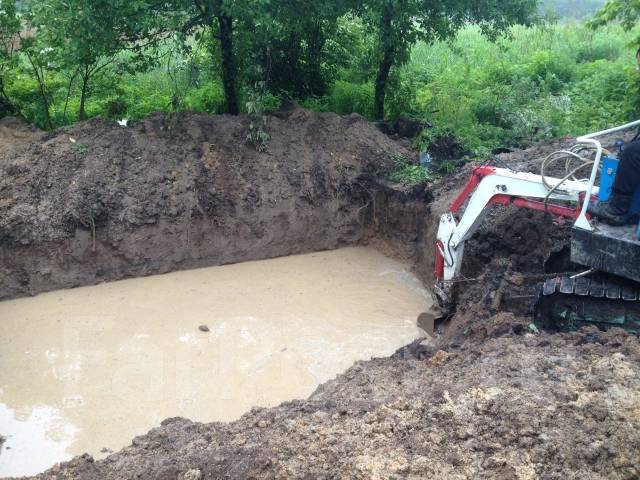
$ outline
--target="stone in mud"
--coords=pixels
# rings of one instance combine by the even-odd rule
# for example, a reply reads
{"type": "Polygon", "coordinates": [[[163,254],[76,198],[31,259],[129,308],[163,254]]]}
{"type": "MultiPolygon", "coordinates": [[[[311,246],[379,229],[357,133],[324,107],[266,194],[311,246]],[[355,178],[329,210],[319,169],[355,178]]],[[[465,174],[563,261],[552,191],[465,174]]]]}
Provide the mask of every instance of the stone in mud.
{"type": "Polygon", "coordinates": [[[199,469],[191,469],[179,475],[178,479],[181,480],[200,480],[203,478],[202,471],[199,469]]]}

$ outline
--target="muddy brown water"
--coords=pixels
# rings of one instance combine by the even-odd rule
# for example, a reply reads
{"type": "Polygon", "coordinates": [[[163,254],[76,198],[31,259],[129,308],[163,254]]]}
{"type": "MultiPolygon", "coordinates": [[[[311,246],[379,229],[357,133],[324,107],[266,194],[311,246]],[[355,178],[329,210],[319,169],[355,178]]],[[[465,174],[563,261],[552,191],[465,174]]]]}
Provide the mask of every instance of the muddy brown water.
{"type": "Polygon", "coordinates": [[[7,438],[0,454],[0,476],[38,473],[57,462],[85,452],[98,457],[127,445],[134,436],[148,431],[167,417],[182,416],[204,422],[234,420],[254,406],[273,406],[290,399],[307,397],[320,384],[334,377],[358,360],[387,355],[423,334],[416,326],[416,318],[430,303],[429,295],[407,266],[368,248],[349,248],[340,250],[161,275],[51,293],[0,303],[0,435],[7,438]],[[199,325],[206,325],[209,331],[200,331],[199,325]]]}

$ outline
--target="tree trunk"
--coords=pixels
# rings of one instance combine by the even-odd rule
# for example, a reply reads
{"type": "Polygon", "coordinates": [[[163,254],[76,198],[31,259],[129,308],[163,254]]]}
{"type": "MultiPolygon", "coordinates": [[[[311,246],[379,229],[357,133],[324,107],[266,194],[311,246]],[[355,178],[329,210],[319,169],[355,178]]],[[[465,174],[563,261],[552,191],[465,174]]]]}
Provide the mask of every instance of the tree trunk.
{"type": "Polygon", "coordinates": [[[236,68],[234,51],[233,46],[233,18],[222,11],[222,0],[215,1],[215,14],[218,22],[221,52],[222,68],[222,77],[227,113],[234,115],[239,114],[239,108],[236,84],[236,68]]]}
{"type": "Polygon", "coordinates": [[[384,10],[380,28],[381,36],[382,59],[379,65],[375,83],[374,116],[375,120],[384,120],[384,114],[386,90],[389,74],[394,62],[395,50],[393,43],[392,21],[393,13],[391,6],[387,4],[384,10]]]}
{"type": "Polygon", "coordinates": [[[50,113],[50,109],[47,91],[44,77],[44,73],[42,71],[42,67],[35,61],[31,55],[27,52],[26,54],[33,71],[38,83],[41,98],[43,106],[48,129],[53,129],[50,113]]]}
{"type": "Polygon", "coordinates": [[[375,89],[374,112],[374,118],[377,120],[383,120],[384,118],[385,100],[387,83],[390,71],[393,64],[392,55],[388,55],[385,51],[384,57],[380,64],[376,78],[375,89]]]}
{"type": "Polygon", "coordinates": [[[4,74],[0,72],[0,113],[11,115],[16,115],[20,113],[17,107],[13,103],[8,96],[5,89],[4,82],[4,74]]]}
{"type": "Polygon", "coordinates": [[[67,114],[69,102],[71,96],[71,92],[73,85],[74,82],[76,78],[79,74],[81,69],[77,68],[76,68],[68,83],[63,114],[64,121],[66,122],[68,121],[67,114]]]}
{"type": "Polygon", "coordinates": [[[322,52],[324,48],[326,39],[323,32],[321,20],[314,19],[308,29],[307,43],[308,47],[307,57],[308,59],[308,93],[315,96],[325,95],[326,91],[326,85],[322,73],[322,52]]]}
{"type": "Polygon", "coordinates": [[[79,120],[82,121],[86,120],[87,116],[86,115],[85,107],[88,89],[89,77],[89,72],[86,68],[82,76],[82,86],[80,102],[79,113],[79,120]]]}

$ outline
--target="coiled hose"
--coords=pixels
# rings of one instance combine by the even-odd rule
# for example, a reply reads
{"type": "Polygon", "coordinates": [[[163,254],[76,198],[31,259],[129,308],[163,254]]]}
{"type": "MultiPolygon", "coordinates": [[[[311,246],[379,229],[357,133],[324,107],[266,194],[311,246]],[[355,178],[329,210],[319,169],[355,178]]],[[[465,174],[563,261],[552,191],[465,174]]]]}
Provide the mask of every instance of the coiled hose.
{"type": "Polygon", "coordinates": [[[548,193],[544,200],[545,210],[548,214],[548,202],[552,194],[560,188],[567,180],[588,182],[588,178],[584,179],[580,179],[576,178],[576,174],[587,167],[593,168],[595,160],[592,158],[596,151],[595,146],[581,144],[577,144],[568,150],[562,150],[554,152],[546,157],[543,161],[541,167],[541,175],[543,184],[547,188],[548,193]],[[551,165],[564,160],[564,168],[565,174],[557,184],[552,185],[547,181],[546,174],[551,165]]]}

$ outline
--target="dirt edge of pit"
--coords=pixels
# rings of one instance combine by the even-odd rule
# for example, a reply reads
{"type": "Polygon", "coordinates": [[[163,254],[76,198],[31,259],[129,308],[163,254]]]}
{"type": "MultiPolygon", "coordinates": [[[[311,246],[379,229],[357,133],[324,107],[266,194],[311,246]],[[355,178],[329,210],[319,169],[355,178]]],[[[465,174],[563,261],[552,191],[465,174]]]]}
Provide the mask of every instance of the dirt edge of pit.
{"type": "Polygon", "coordinates": [[[59,289],[199,267],[227,264],[378,242],[386,243],[385,251],[413,259],[418,252],[429,198],[425,185],[412,188],[390,184],[383,179],[402,162],[416,161],[415,153],[384,135],[362,117],[316,114],[299,108],[272,115],[267,124],[270,138],[266,152],[260,152],[246,143],[248,117],[212,116],[187,113],[171,116],[156,114],[124,130],[114,123],[96,119],[48,134],[6,120],[0,127],[0,143],[7,146],[0,155],[0,194],[5,199],[0,206],[0,299],[14,298],[59,289]]]}

